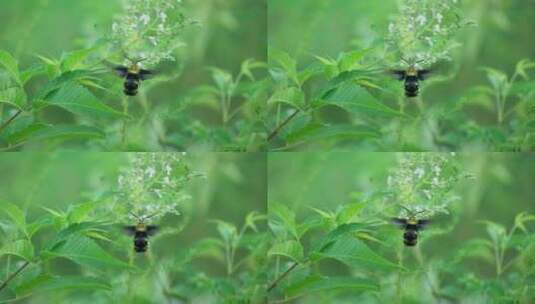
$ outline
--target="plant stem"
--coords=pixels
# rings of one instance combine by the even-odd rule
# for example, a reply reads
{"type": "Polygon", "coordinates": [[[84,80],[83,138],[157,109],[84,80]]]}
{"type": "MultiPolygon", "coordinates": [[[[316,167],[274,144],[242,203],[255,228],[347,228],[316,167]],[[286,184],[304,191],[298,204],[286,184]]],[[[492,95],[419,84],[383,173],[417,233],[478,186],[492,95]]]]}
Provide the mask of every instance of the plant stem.
{"type": "Polygon", "coordinates": [[[11,281],[27,267],[30,263],[29,261],[25,261],[25,263],[20,267],[5,280],[0,287],[0,291],[4,289],[10,282],[11,281]]]}
{"type": "MultiPolygon", "coordinates": [[[[126,116],[123,120],[121,130],[121,143],[124,149],[126,147],[127,143],[127,119],[126,116]]],[[[128,101],[126,97],[123,97],[122,99],[123,113],[126,115],[128,115],[128,101]]]]}
{"type": "Polygon", "coordinates": [[[267,290],[267,292],[269,292],[275,288],[281,280],[282,280],[292,271],[300,264],[298,262],[294,262],[289,268],[272,282],[269,286],[267,290]]]}
{"type": "Polygon", "coordinates": [[[403,248],[401,248],[398,252],[398,265],[400,266],[400,270],[398,270],[398,278],[396,286],[396,294],[398,299],[398,303],[402,303],[403,296],[402,291],[402,277],[403,257],[403,248]]]}
{"type": "Polygon", "coordinates": [[[10,124],[22,113],[22,110],[18,109],[16,113],[1,125],[0,126],[0,133],[10,124]]]}
{"type": "Polygon", "coordinates": [[[299,109],[297,109],[281,123],[270,133],[268,137],[268,141],[270,141],[275,137],[278,135],[282,128],[284,128],[292,119],[296,117],[299,112],[302,111],[299,109]]]}

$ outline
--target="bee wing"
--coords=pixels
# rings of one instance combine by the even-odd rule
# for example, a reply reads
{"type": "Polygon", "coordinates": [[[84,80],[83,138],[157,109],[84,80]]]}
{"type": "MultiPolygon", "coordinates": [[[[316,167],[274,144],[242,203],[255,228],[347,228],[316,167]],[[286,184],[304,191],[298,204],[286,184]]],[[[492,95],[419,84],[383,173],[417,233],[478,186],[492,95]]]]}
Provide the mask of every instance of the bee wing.
{"type": "Polygon", "coordinates": [[[406,77],[406,72],[403,70],[391,70],[390,72],[394,77],[395,79],[400,80],[400,81],[405,79],[406,77]]]}
{"type": "Polygon", "coordinates": [[[397,218],[392,218],[391,221],[392,223],[401,227],[405,227],[407,224],[407,219],[397,218]]]}
{"type": "Polygon", "coordinates": [[[123,228],[124,232],[130,235],[134,235],[136,232],[136,227],[134,226],[124,226],[123,228]]]}
{"type": "Polygon", "coordinates": [[[128,68],[123,66],[116,66],[118,67],[114,67],[114,71],[116,72],[119,77],[123,78],[127,76],[128,72],[128,68]]]}
{"type": "Polygon", "coordinates": [[[158,232],[159,228],[158,226],[150,225],[149,224],[146,228],[146,231],[149,236],[156,234],[158,232]]]}
{"type": "Polygon", "coordinates": [[[423,70],[419,70],[417,73],[419,74],[417,75],[419,80],[424,80],[428,78],[430,73],[431,73],[431,70],[425,69],[423,70]]]}
{"type": "Polygon", "coordinates": [[[151,71],[143,69],[140,69],[139,74],[141,80],[145,80],[150,78],[154,76],[154,73],[151,71]]]}
{"type": "Polygon", "coordinates": [[[417,223],[418,229],[424,229],[430,222],[430,220],[424,219],[419,219],[417,223]]]}

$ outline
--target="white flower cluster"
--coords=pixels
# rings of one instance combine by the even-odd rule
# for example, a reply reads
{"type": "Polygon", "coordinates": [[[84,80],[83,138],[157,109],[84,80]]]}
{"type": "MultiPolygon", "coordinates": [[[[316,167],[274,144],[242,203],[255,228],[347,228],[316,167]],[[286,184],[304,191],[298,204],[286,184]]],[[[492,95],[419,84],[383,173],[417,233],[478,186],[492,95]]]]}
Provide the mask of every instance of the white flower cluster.
{"type": "Polygon", "coordinates": [[[131,159],[129,166],[123,169],[118,178],[118,185],[116,198],[116,204],[122,207],[122,212],[133,220],[137,217],[155,219],[163,216],[168,213],[179,214],[177,208],[179,203],[191,197],[184,191],[184,187],[191,177],[190,171],[182,153],[133,153],[131,159]]]}
{"type": "Polygon", "coordinates": [[[390,194],[388,199],[402,207],[400,216],[406,217],[408,215],[417,213],[423,216],[430,216],[437,213],[448,213],[447,208],[449,204],[458,198],[452,191],[455,186],[462,175],[457,166],[454,155],[442,153],[405,153],[400,155],[398,164],[390,173],[387,180],[388,190],[390,194]]]}
{"type": "MultiPolygon", "coordinates": [[[[416,62],[420,67],[432,64],[440,60],[449,60],[451,50],[458,45],[453,40],[454,34],[463,26],[456,0],[401,0],[399,14],[389,23],[387,41],[388,47],[394,50],[398,53],[399,57],[407,61],[416,62]]],[[[400,62],[401,66],[407,62],[400,62]]]]}
{"type": "Polygon", "coordinates": [[[112,42],[119,50],[123,52],[127,58],[125,64],[129,65],[133,63],[132,61],[140,61],[143,66],[152,66],[157,64],[163,60],[174,60],[173,53],[175,49],[183,45],[179,38],[180,31],[186,26],[188,22],[186,18],[182,13],[181,4],[183,0],[125,0],[125,13],[118,17],[112,25],[112,42]]]}

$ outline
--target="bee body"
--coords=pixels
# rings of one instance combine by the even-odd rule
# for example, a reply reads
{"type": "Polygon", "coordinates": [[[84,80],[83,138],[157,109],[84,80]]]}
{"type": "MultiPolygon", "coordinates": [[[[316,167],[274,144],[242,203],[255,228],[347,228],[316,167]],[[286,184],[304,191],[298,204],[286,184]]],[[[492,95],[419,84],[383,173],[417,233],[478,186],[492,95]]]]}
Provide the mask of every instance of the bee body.
{"type": "Polygon", "coordinates": [[[419,233],[429,221],[422,219],[418,220],[412,217],[407,219],[397,218],[392,218],[392,222],[397,225],[404,229],[403,238],[403,242],[405,246],[411,247],[416,246],[418,242],[418,237],[419,233]]]}
{"type": "Polygon", "coordinates": [[[125,95],[130,96],[135,96],[137,95],[140,84],[141,81],[146,80],[149,76],[153,74],[151,71],[140,68],[138,64],[134,64],[130,67],[120,66],[116,67],[115,70],[120,77],[124,79],[124,87],[123,91],[125,95]]]}
{"type": "Polygon", "coordinates": [[[149,237],[155,234],[159,227],[151,225],[147,225],[143,222],[139,222],[136,226],[126,226],[125,229],[129,234],[133,235],[134,239],[133,238],[134,251],[138,253],[143,253],[148,250],[149,242],[149,237]]]}
{"type": "Polygon", "coordinates": [[[405,96],[410,98],[418,96],[419,92],[419,83],[425,79],[426,79],[427,74],[431,71],[427,70],[417,70],[414,66],[410,66],[407,70],[396,70],[392,72],[396,77],[399,81],[404,81],[405,96]]]}

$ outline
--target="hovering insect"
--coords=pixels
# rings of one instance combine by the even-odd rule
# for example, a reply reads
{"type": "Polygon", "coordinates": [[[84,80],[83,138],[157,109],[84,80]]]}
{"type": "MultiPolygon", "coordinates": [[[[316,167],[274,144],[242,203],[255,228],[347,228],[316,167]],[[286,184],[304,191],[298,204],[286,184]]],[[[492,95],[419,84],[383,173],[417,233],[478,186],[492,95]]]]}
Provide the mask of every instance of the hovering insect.
{"type": "Polygon", "coordinates": [[[152,71],[141,68],[139,64],[142,60],[136,61],[131,61],[135,63],[128,67],[124,66],[118,66],[114,68],[115,72],[117,73],[119,77],[124,78],[125,82],[124,83],[124,89],[123,91],[125,95],[130,96],[137,96],[139,86],[141,81],[148,79],[149,77],[153,75],[152,71]]]}
{"type": "Polygon", "coordinates": [[[408,68],[404,70],[393,70],[391,71],[395,78],[401,81],[404,81],[405,95],[410,98],[418,96],[419,92],[419,82],[425,80],[428,76],[431,70],[427,69],[418,69],[416,66],[419,62],[410,63],[403,59],[401,60],[408,64],[408,68]]]}
{"type": "Polygon", "coordinates": [[[392,218],[392,223],[397,225],[404,229],[403,242],[406,246],[411,247],[415,246],[417,244],[419,231],[423,229],[427,225],[429,224],[429,220],[425,219],[417,219],[416,216],[417,213],[413,213],[407,218],[392,218]]]}
{"type": "Polygon", "coordinates": [[[134,236],[133,243],[135,252],[140,253],[146,252],[148,248],[149,242],[149,236],[153,236],[159,229],[156,225],[148,225],[144,222],[154,215],[146,217],[140,217],[132,213],[131,215],[138,219],[138,223],[134,226],[125,226],[124,228],[126,232],[130,235],[134,236]]]}

